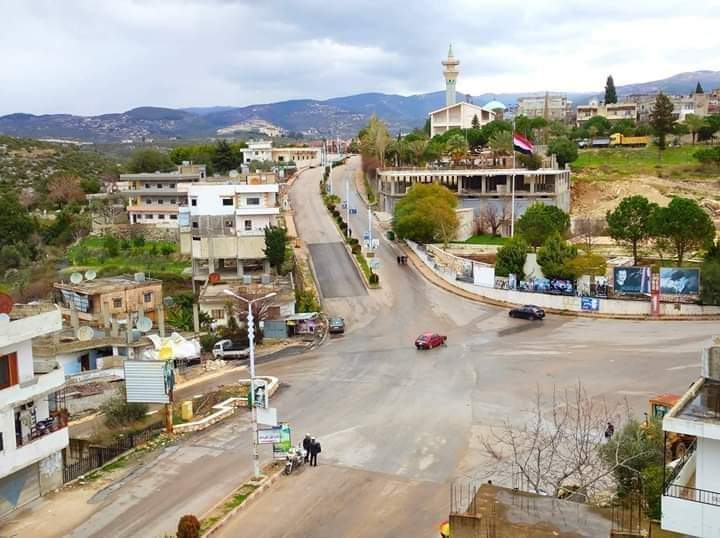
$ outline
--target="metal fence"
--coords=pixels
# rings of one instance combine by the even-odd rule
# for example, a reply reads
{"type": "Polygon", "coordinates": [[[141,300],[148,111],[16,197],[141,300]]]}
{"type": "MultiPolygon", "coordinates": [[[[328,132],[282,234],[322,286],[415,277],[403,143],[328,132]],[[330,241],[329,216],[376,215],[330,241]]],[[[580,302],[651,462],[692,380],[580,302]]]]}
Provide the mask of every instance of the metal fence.
{"type": "Polygon", "coordinates": [[[147,442],[158,434],[162,430],[154,427],[142,431],[118,438],[112,443],[106,446],[92,446],[88,447],[88,453],[80,458],[76,462],[63,465],[63,482],[66,483],[104,465],[111,460],[136,447],[147,442]]]}

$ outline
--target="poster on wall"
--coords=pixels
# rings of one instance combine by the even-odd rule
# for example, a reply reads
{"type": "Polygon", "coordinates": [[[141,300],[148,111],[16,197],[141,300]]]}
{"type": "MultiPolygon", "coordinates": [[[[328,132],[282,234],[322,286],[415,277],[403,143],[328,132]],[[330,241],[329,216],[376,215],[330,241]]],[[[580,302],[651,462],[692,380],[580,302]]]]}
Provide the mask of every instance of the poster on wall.
{"type": "Polygon", "coordinates": [[[599,311],[599,299],[591,297],[581,297],[581,310],[586,311],[599,311]]]}
{"type": "Polygon", "coordinates": [[[291,431],[289,425],[286,423],[280,423],[280,440],[273,443],[273,455],[281,455],[286,454],[290,451],[292,447],[291,436],[291,431]]]}
{"type": "Polygon", "coordinates": [[[660,293],[663,295],[699,295],[700,270],[697,268],[681,268],[673,267],[671,268],[660,268],[660,293]]]}
{"type": "Polygon", "coordinates": [[[618,294],[650,294],[651,271],[650,267],[615,267],[613,272],[614,280],[614,291],[618,294]]]}

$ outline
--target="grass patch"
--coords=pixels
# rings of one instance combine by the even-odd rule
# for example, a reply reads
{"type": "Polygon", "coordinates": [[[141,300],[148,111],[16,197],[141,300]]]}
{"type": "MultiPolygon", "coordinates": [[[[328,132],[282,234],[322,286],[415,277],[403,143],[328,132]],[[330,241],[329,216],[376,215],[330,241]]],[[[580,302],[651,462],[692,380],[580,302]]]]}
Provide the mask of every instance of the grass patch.
{"type": "Polygon", "coordinates": [[[243,485],[234,492],[231,497],[226,500],[223,504],[213,509],[213,511],[205,518],[201,522],[201,534],[205,532],[231,511],[244,503],[247,498],[257,489],[257,485],[248,483],[243,485]]]}
{"type": "Polygon", "coordinates": [[[709,178],[714,176],[711,170],[703,167],[693,158],[693,153],[703,146],[691,146],[671,147],[662,152],[655,147],[651,146],[644,148],[608,148],[580,150],[578,159],[571,166],[572,170],[577,173],[579,178],[592,181],[615,180],[638,175],[647,175],[660,177],[679,178],[686,176],[697,178],[709,178]]]}
{"type": "Polygon", "coordinates": [[[509,238],[499,236],[495,236],[487,234],[480,235],[474,235],[466,240],[458,243],[466,244],[483,245],[505,245],[509,240],[509,238]]]}

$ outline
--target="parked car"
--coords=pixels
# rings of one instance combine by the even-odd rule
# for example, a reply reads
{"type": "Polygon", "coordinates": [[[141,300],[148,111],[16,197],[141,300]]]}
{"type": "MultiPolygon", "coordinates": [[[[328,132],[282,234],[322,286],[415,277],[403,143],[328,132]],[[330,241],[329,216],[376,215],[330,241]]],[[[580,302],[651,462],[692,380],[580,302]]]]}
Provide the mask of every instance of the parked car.
{"type": "Polygon", "coordinates": [[[345,330],[345,323],[343,317],[331,317],[328,321],[328,330],[330,334],[343,334],[345,330]]]}
{"type": "Polygon", "coordinates": [[[418,336],[415,341],[415,345],[418,350],[423,349],[431,349],[438,346],[445,344],[448,336],[440,335],[437,333],[429,332],[425,332],[418,336]]]}
{"type": "Polygon", "coordinates": [[[522,318],[530,320],[539,320],[545,318],[545,311],[541,308],[537,306],[533,305],[524,305],[519,307],[514,308],[509,311],[509,316],[515,318],[522,318]]]}
{"type": "Polygon", "coordinates": [[[244,359],[249,357],[249,347],[236,343],[235,343],[228,339],[224,339],[215,343],[212,350],[213,357],[216,359],[244,359]]]}

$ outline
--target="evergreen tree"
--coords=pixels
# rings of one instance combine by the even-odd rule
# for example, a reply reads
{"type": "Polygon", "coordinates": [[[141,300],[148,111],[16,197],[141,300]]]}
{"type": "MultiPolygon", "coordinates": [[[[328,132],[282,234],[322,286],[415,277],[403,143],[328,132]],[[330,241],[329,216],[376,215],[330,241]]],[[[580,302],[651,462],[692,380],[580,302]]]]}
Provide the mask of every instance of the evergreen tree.
{"type": "Polygon", "coordinates": [[[277,270],[281,267],[285,260],[286,249],[287,233],[284,228],[274,227],[265,227],[265,241],[266,247],[264,250],[266,256],[271,266],[275,267],[277,270]]]}
{"type": "Polygon", "coordinates": [[[477,114],[475,114],[472,119],[471,123],[471,127],[474,129],[480,129],[480,122],[478,118],[477,114]]]}
{"type": "Polygon", "coordinates": [[[673,105],[671,101],[662,91],[657,97],[652,111],[650,115],[650,124],[654,130],[658,140],[658,146],[661,151],[666,148],[666,136],[673,131],[675,120],[673,114],[673,105]]]}
{"type": "Polygon", "coordinates": [[[605,104],[612,104],[617,103],[617,94],[612,75],[608,75],[605,88],[605,99],[604,97],[605,104]]]}
{"type": "Polygon", "coordinates": [[[696,86],[695,93],[698,94],[703,94],[704,92],[700,82],[698,81],[696,86]]]}

